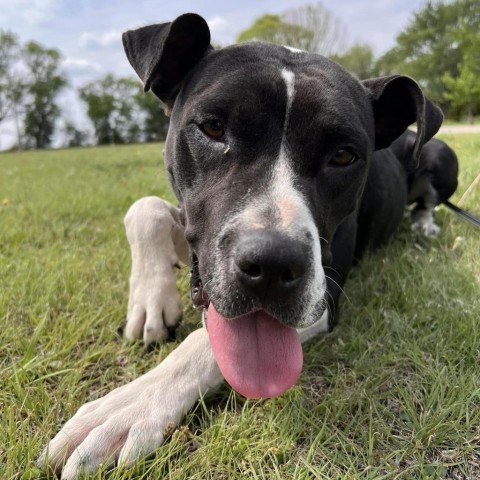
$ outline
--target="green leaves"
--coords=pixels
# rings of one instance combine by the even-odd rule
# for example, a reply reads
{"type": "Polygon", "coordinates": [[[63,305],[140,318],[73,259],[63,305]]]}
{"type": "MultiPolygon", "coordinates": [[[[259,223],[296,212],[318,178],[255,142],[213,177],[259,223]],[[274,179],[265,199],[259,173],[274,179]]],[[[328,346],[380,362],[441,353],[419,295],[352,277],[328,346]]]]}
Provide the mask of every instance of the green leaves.
{"type": "Polygon", "coordinates": [[[131,78],[117,78],[109,74],[99,80],[93,81],[79,90],[80,98],[87,104],[87,113],[94,127],[98,145],[107,144],[116,144],[131,143],[143,141],[157,141],[165,139],[168,126],[168,120],[164,113],[161,102],[151,93],[145,94],[139,82],[131,78]]]}
{"type": "Polygon", "coordinates": [[[265,41],[282,45],[286,45],[304,50],[309,50],[313,37],[313,32],[301,26],[284,22],[278,15],[266,14],[256,20],[250,28],[240,33],[237,39],[238,43],[251,40],[265,41]]]}
{"type": "Polygon", "coordinates": [[[329,55],[343,50],[343,33],[345,29],[338,19],[320,3],[313,5],[307,5],[286,11],[281,15],[267,14],[257,19],[250,28],[240,33],[237,39],[238,42],[253,40],[265,41],[281,45],[293,47],[301,50],[329,55]]]}
{"type": "Polygon", "coordinates": [[[22,56],[29,73],[25,77],[26,82],[25,87],[27,101],[25,105],[25,144],[30,147],[37,148],[44,148],[50,145],[56,122],[60,110],[55,101],[58,94],[67,84],[67,79],[65,75],[60,69],[61,54],[58,50],[44,47],[35,42],[28,42],[23,49],[22,56]]]}
{"type": "Polygon", "coordinates": [[[472,115],[480,112],[480,100],[476,84],[480,83],[480,74],[478,53],[480,46],[480,3],[475,0],[457,0],[453,2],[427,2],[425,6],[415,13],[409,26],[397,38],[397,45],[383,56],[379,61],[381,73],[385,74],[399,72],[409,75],[418,80],[430,98],[456,117],[468,112],[472,115]]]}
{"type": "Polygon", "coordinates": [[[49,146],[51,141],[59,111],[56,101],[56,96],[67,84],[66,76],[60,69],[61,55],[58,50],[44,47],[36,42],[29,42],[22,47],[14,34],[10,32],[0,32],[0,121],[9,118],[13,119],[17,133],[18,147],[43,148],[49,146]],[[22,119],[24,127],[23,135],[21,129],[22,119]]]}
{"type": "Polygon", "coordinates": [[[367,44],[356,43],[348,50],[344,54],[331,56],[331,59],[342,65],[345,69],[354,75],[359,79],[362,80],[378,76],[377,68],[374,53],[371,46],[367,44]]]}

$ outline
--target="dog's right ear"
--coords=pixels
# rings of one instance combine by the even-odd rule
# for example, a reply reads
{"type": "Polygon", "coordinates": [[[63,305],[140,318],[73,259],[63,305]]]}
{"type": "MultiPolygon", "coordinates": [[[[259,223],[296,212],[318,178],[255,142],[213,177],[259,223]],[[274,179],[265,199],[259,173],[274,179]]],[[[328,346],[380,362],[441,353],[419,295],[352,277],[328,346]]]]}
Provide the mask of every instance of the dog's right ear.
{"type": "Polygon", "coordinates": [[[189,13],[179,17],[171,23],[152,25],[123,33],[122,40],[128,60],[144,84],[144,92],[150,90],[171,109],[182,82],[186,75],[212,47],[210,45],[210,31],[206,22],[200,15],[189,13]]]}

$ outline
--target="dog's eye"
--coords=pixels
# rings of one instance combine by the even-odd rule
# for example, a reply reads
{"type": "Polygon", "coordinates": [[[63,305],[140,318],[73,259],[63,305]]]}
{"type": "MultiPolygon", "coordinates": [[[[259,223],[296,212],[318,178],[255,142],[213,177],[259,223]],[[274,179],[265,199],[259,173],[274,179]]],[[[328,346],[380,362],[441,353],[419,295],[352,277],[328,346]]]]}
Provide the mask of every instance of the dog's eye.
{"type": "Polygon", "coordinates": [[[353,164],[358,158],[356,154],[347,149],[342,149],[338,151],[337,151],[333,158],[330,160],[330,164],[337,166],[347,166],[353,164]]]}
{"type": "Polygon", "coordinates": [[[214,120],[203,123],[200,127],[205,134],[213,139],[218,140],[223,137],[225,133],[223,125],[220,121],[214,120]]]}

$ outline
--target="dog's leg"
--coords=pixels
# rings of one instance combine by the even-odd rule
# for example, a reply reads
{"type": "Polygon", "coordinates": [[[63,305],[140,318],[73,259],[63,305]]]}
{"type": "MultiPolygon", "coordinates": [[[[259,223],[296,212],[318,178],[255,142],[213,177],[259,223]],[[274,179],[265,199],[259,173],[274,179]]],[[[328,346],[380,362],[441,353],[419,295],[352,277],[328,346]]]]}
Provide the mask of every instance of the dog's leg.
{"type": "Polygon", "coordinates": [[[159,447],[165,439],[178,424],[183,416],[201,396],[220,385],[223,379],[214,357],[205,328],[200,328],[192,333],[157,367],[134,381],[114,390],[104,397],[84,405],[64,426],[41,455],[38,462],[41,467],[48,467],[57,472],[63,468],[62,479],[76,479],[82,472],[93,473],[102,465],[113,465],[116,461],[120,464],[128,465],[141,456],[147,455],[159,447]]]}
{"type": "Polygon", "coordinates": [[[184,231],[179,219],[179,210],[167,202],[157,197],[145,197],[134,203],[130,208],[125,218],[126,234],[131,247],[132,265],[126,329],[125,334],[128,339],[142,338],[146,345],[166,339],[170,331],[178,326],[182,316],[179,293],[177,287],[174,269],[178,266],[179,260],[188,264],[188,246],[184,236],[184,231]]]}
{"type": "Polygon", "coordinates": [[[440,227],[435,223],[434,214],[434,208],[427,208],[415,209],[412,213],[412,219],[411,228],[413,232],[423,234],[425,237],[432,238],[438,235],[440,231],[440,227]]]}
{"type": "MultiPolygon", "coordinates": [[[[167,357],[159,366],[135,380],[114,390],[102,398],[85,404],[77,412],[63,427],[40,456],[38,463],[41,468],[48,468],[58,473],[62,470],[62,480],[73,480],[86,473],[92,473],[102,466],[118,464],[128,466],[141,456],[145,456],[157,449],[179,423],[184,414],[189,410],[200,397],[215,389],[223,382],[223,378],[215,360],[206,329],[200,328],[189,335],[182,344],[167,357]]],[[[328,312],[325,313],[317,323],[298,332],[303,343],[320,333],[328,330],[328,312]]]]}
{"type": "Polygon", "coordinates": [[[438,195],[431,182],[430,175],[424,174],[414,181],[409,192],[409,200],[418,202],[412,212],[411,222],[411,228],[413,232],[422,234],[427,237],[432,238],[438,235],[440,228],[435,222],[434,215],[434,209],[438,203],[438,195]]]}

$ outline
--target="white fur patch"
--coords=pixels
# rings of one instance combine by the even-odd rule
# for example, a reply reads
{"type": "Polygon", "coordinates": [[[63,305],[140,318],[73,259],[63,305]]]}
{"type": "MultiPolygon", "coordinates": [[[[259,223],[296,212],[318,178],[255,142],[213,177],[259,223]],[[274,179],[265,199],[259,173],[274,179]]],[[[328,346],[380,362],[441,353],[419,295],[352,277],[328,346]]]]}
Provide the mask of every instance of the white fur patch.
{"type": "Polygon", "coordinates": [[[285,145],[286,135],[289,123],[291,109],[295,92],[295,77],[293,72],[283,68],[281,75],[285,82],[287,91],[287,96],[286,107],[279,159],[273,170],[272,179],[271,197],[277,207],[280,214],[282,228],[288,230],[290,225],[292,224],[299,214],[299,207],[301,207],[302,201],[293,187],[293,174],[289,164],[285,145]]]}
{"type": "Polygon", "coordinates": [[[294,92],[295,76],[293,72],[286,69],[282,69],[281,74],[286,84],[287,92],[287,100],[283,134],[282,143],[284,142],[285,138],[286,131],[288,127],[291,108],[293,102],[294,92]]]}
{"type": "Polygon", "coordinates": [[[282,141],[280,156],[273,172],[270,193],[270,198],[277,207],[280,214],[281,223],[278,227],[289,235],[303,242],[306,240],[305,236],[307,232],[312,240],[312,246],[313,276],[306,289],[305,300],[309,302],[304,314],[301,323],[307,326],[315,321],[314,315],[317,302],[324,297],[326,288],[326,281],[321,259],[320,235],[303,196],[294,186],[294,177],[286,148],[282,141]]]}
{"type": "Polygon", "coordinates": [[[287,99],[283,133],[279,157],[273,169],[270,195],[280,214],[281,223],[280,228],[293,237],[297,237],[301,242],[306,240],[301,237],[308,232],[312,241],[313,266],[314,274],[312,279],[309,283],[305,297],[309,301],[302,320],[303,324],[308,325],[314,322],[315,309],[318,301],[324,297],[326,286],[326,282],[321,259],[320,235],[302,194],[295,188],[294,178],[286,142],[286,138],[295,91],[295,76],[293,72],[283,69],[280,73],[286,84],[287,92],[287,99]]]}
{"type": "Polygon", "coordinates": [[[429,238],[432,238],[438,235],[440,231],[440,227],[435,223],[432,209],[426,209],[424,210],[420,210],[413,212],[412,217],[412,221],[411,228],[413,232],[420,233],[429,238]]]}
{"type": "Polygon", "coordinates": [[[328,332],[329,328],[329,315],[328,311],[325,311],[319,320],[313,324],[305,328],[296,329],[300,338],[302,344],[313,338],[318,334],[328,332]]]}
{"type": "Polygon", "coordinates": [[[290,52],[295,53],[304,53],[304,51],[296,48],[285,45],[283,47],[290,51],[290,52]]]}
{"type": "Polygon", "coordinates": [[[138,457],[148,455],[160,446],[166,437],[178,424],[183,416],[201,396],[206,394],[220,385],[224,380],[215,360],[206,329],[202,328],[192,333],[158,366],[139,378],[112,391],[107,395],[80,408],[74,417],[67,422],[40,457],[38,462],[41,467],[51,466],[53,470],[59,468],[66,461],[61,478],[76,479],[82,474],[94,473],[101,465],[113,465],[116,459],[120,465],[131,465],[138,457]]]}
{"type": "Polygon", "coordinates": [[[179,292],[176,285],[175,268],[179,261],[188,262],[188,247],[184,236],[184,232],[177,219],[179,211],[169,203],[157,197],[145,197],[134,203],[130,208],[125,218],[125,227],[132,254],[132,267],[130,279],[130,291],[125,335],[130,341],[141,337],[147,345],[158,341],[165,340],[168,336],[168,327],[176,327],[182,315],[179,292]]]}

